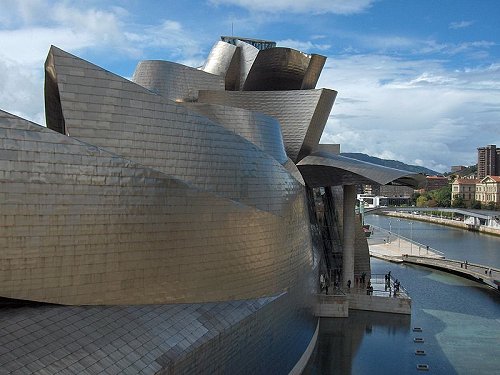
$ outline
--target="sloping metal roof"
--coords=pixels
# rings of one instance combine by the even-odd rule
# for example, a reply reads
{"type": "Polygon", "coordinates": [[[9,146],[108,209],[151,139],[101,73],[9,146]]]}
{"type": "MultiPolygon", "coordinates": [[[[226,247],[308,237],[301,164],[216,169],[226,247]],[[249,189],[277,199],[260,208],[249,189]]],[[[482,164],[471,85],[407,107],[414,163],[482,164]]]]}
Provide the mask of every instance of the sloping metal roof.
{"type": "Polygon", "coordinates": [[[315,152],[300,161],[297,165],[304,179],[309,186],[315,187],[365,183],[369,184],[375,182],[383,185],[390,184],[396,184],[409,186],[414,188],[418,188],[425,185],[425,175],[386,167],[326,152],[315,152]]]}

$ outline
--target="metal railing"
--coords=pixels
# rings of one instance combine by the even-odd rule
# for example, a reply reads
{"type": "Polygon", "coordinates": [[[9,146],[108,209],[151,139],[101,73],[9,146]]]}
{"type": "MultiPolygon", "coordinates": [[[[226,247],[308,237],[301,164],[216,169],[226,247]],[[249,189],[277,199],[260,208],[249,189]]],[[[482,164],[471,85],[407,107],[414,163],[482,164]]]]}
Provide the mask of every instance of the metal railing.
{"type": "MultiPolygon", "coordinates": [[[[444,257],[444,253],[438,250],[427,245],[423,244],[394,232],[374,225],[370,225],[372,232],[370,239],[370,243],[392,243],[398,241],[401,248],[401,240],[405,242],[410,245],[410,251],[411,255],[427,256],[431,253],[444,257]]],[[[408,246],[402,246],[405,248],[408,246]]]]}
{"type": "Polygon", "coordinates": [[[428,259],[430,258],[422,259],[421,257],[408,255],[405,259],[413,261],[416,263],[426,264],[439,266],[445,268],[451,269],[465,273],[474,274],[482,278],[488,278],[494,280],[500,280],[500,269],[494,268],[489,266],[472,263],[465,261],[450,259],[428,259]]]}

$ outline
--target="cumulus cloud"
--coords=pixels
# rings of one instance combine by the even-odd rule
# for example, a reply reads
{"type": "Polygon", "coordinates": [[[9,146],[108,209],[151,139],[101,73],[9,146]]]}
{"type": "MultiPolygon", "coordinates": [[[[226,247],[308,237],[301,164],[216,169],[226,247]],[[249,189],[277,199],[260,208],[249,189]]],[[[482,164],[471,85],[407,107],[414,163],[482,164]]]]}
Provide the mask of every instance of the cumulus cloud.
{"type": "Polygon", "coordinates": [[[442,172],[457,164],[474,164],[477,146],[500,142],[498,124],[491,118],[491,111],[499,111],[500,95],[499,67],[495,65],[467,70],[447,70],[442,62],[425,60],[409,61],[382,55],[359,55],[338,57],[328,61],[317,87],[331,87],[339,91],[338,98],[324,132],[322,143],[341,143],[342,152],[363,152],[374,156],[399,160],[411,164],[418,163],[442,172]]]}
{"type": "Polygon", "coordinates": [[[219,5],[235,5],[253,11],[261,12],[265,13],[284,12],[296,13],[317,14],[331,13],[336,14],[353,14],[362,12],[368,9],[374,2],[374,0],[351,0],[347,1],[343,0],[303,0],[299,1],[279,0],[209,0],[212,4],[219,5]]]}
{"type": "Polygon", "coordinates": [[[32,121],[43,122],[43,64],[50,45],[55,45],[69,52],[85,56],[85,51],[99,57],[101,61],[139,59],[143,57],[145,49],[157,48],[169,52],[167,57],[179,61],[201,64],[200,54],[201,50],[196,37],[190,37],[190,33],[183,29],[182,23],[172,20],[159,20],[157,24],[147,25],[134,23],[128,11],[120,7],[114,6],[100,8],[62,1],[36,0],[18,1],[0,0],[0,57],[2,73],[6,78],[0,80],[0,104],[2,109],[18,114],[32,121]]]}

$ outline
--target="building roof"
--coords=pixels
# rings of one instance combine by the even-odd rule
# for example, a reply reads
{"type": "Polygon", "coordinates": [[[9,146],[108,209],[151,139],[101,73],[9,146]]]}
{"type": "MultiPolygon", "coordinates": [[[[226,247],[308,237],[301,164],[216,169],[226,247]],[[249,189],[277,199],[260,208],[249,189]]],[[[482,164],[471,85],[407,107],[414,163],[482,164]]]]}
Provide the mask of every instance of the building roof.
{"type": "Polygon", "coordinates": [[[311,154],[300,161],[297,165],[307,184],[314,187],[321,186],[330,186],[348,184],[356,184],[363,183],[370,184],[375,182],[382,185],[393,184],[409,186],[415,188],[422,187],[425,183],[425,176],[421,174],[395,169],[366,162],[322,151],[316,151],[311,154]]]}
{"type": "Polygon", "coordinates": [[[500,176],[491,176],[489,175],[487,176],[480,180],[480,181],[482,184],[485,180],[490,179],[496,182],[500,182],[500,176]]]}
{"type": "Polygon", "coordinates": [[[467,179],[463,178],[461,179],[457,179],[452,183],[455,184],[470,184],[474,185],[478,183],[480,183],[481,180],[477,179],[467,179]]]}

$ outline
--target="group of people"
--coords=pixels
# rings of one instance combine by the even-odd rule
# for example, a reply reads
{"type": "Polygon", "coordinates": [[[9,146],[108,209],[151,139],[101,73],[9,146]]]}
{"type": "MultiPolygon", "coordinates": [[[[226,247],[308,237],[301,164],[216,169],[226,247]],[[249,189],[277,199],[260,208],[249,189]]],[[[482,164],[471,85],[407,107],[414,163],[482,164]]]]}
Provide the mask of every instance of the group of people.
{"type": "MultiPolygon", "coordinates": [[[[386,274],[385,275],[385,291],[389,290],[389,293],[391,293],[391,271],[390,271],[386,274]]],[[[395,297],[400,290],[400,283],[398,279],[396,279],[393,284],[394,288],[394,295],[395,297]]]]}

